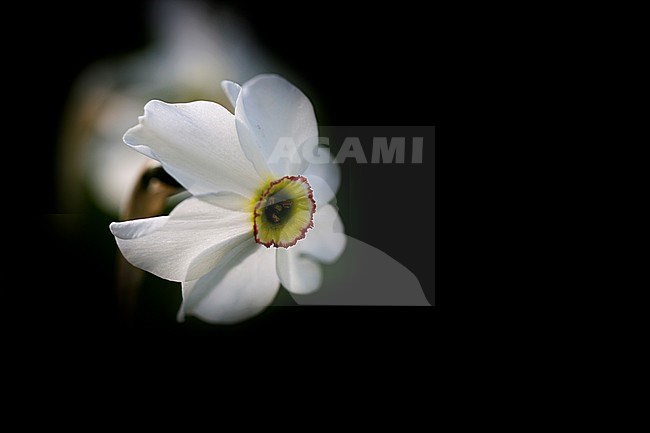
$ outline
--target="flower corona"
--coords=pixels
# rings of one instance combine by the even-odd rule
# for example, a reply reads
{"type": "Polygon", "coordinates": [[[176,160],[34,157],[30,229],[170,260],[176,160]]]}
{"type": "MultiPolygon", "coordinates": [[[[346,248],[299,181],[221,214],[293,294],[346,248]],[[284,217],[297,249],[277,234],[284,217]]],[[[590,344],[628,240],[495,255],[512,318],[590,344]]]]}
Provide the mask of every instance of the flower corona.
{"type": "Polygon", "coordinates": [[[287,248],[293,246],[306,235],[307,231],[313,227],[313,217],[316,207],[313,197],[313,191],[306,178],[302,176],[286,176],[280,179],[271,182],[260,196],[255,205],[253,216],[255,241],[267,247],[278,247],[287,248]]]}

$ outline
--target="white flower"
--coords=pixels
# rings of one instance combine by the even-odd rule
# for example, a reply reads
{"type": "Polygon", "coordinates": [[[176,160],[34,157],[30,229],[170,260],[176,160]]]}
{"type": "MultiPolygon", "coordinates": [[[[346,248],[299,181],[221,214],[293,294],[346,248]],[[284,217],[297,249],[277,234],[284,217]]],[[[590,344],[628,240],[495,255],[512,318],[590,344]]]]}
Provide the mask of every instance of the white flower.
{"type": "Polygon", "coordinates": [[[165,169],[192,194],[167,216],[113,223],[110,227],[125,258],[134,265],[165,279],[182,282],[183,302],[179,312],[179,321],[186,315],[193,315],[212,323],[234,323],[257,314],[272,302],[281,282],[291,293],[306,294],[318,289],[323,278],[319,262],[333,263],[343,251],[346,241],[341,220],[335,207],[331,203],[340,178],[335,164],[310,164],[304,156],[314,151],[318,136],[317,123],[311,103],[299,89],[277,75],[259,75],[241,86],[232,82],[222,83],[228,98],[235,107],[235,115],[214,102],[199,101],[182,104],[169,104],[155,100],[148,103],[138,125],[127,131],[123,140],[133,149],[160,162],[165,169]],[[279,158],[275,152],[280,142],[286,157],[279,158]]]}

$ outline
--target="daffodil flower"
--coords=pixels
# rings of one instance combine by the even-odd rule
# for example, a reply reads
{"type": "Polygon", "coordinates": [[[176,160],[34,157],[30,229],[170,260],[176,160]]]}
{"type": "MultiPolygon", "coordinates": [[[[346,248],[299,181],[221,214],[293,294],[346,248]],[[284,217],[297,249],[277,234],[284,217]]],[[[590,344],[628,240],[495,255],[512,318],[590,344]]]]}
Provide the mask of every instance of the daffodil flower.
{"type": "Polygon", "coordinates": [[[332,164],[311,164],[306,156],[315,152],[318,141],[318,128],[312,104],[302,92],[286,80],[276,75],[260,75],[241,85],[227,81],[221,84],[234,108],[234,115],[221,105],[205,101],[171,104],[155,100],[148,102],[138,124],[126,132],[124,140],[128,146],[161,163],[164,169],[193,195],[174,207],[168,216],[112,223],[110,228],[124,257],[132,264],[165,279],[182,282],[183,299],[178,318],[193,315],[212,323],[234,323],[255,315],[271,304],[281,284],[294,294],[308,294],[318,289],[322,281],[322,271],[319,262],[330,263],[336,261],[345,248],[346,239],[337,209],[331,204],[338,184],[338,168],[332,164]]]}

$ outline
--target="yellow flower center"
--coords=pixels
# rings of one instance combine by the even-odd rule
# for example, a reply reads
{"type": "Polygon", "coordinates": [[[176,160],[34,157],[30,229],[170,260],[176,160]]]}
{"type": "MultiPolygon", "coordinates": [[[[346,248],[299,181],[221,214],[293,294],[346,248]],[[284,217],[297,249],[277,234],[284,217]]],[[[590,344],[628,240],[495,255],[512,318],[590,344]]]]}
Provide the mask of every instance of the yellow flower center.
{"type": "Polygon", "coordinates": [[[253,213],[255,241],[267,247],[280,247],[287,248],[292,246],[305,237],[308,230],[313,227],[313,217],[316,207],[313,197],[313,192],[306,178],[302,176],[286,176],[270,182],[261,192],[255,204],[253,213]]]}

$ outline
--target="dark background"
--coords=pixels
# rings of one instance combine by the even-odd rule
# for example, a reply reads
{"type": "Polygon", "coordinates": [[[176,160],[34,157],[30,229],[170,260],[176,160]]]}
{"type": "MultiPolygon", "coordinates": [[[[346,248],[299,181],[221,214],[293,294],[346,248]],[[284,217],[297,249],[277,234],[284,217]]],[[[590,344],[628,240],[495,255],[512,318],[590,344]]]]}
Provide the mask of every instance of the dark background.
{"type": "MultiPolygon", "coordinates": [[[[210,326],[193,321],[184,327],[141,319],[136,330],[123,328],[116,319],[112,294],[112,255],[92,249],[79,226],[79,236],[69,240],[57,233],[55,219],[60,210],[56,204],[54,159],[62,115],[72,83],[90,62],[143,48],[149,40],[145,22],[146,4],[129,1],[128,14],[106,2],[101,10],[83,11],[50,6],[25,15],[24,35],[31,34],[11,56],[16,85],[8,89],[19,114],[17,122],[25,131],[12,149],[19,151],[16,160],[28,165],[28,194],[19,194],[17,216],[29,222],[26,230],[36,235],[16,245],[22,278],[15,284],[14,293],[20,306],[16,320],[19,327],[59,338],[78,335],[89,341],[102,336],[144,335],[148,337],[195,336],[234,341],[258,337],[263,341],[294,340],[307,333],[316,341],[385,339],[395,341],[414,336],[427,337],[436,333],[436,308],[366,307],[274,307],[253,320],[232,327],[210,326]]],[[[268,1],[256,6],[244,1],[230,6],[248,21],[264,48],[302,77],[301,88],[318,92],[316,111],[320,122],[332,125],[436,125],[438,135],[443,108],[442,93],[451,91],[442,76],[446,37],[437,25],[446,21],[443,12],[425,12],[402,2],[389,8],[373,7],[362,12],[348,9],[343,2],[304,3],[304,20],[286,12],[294,7],[268,1]]],[[[416,274],[431,304],[435,302],[434,218],[423,216],[434,201],[435,152],[425,146],[423,164],[344,166],[343,186],[350,189],[346,201],[366,211],[400,202],[395,229],[386,230],[385,222],[377,218],[364,218],[362,224],[344,220],[347,233],[384,251],[416,274]]]]}

